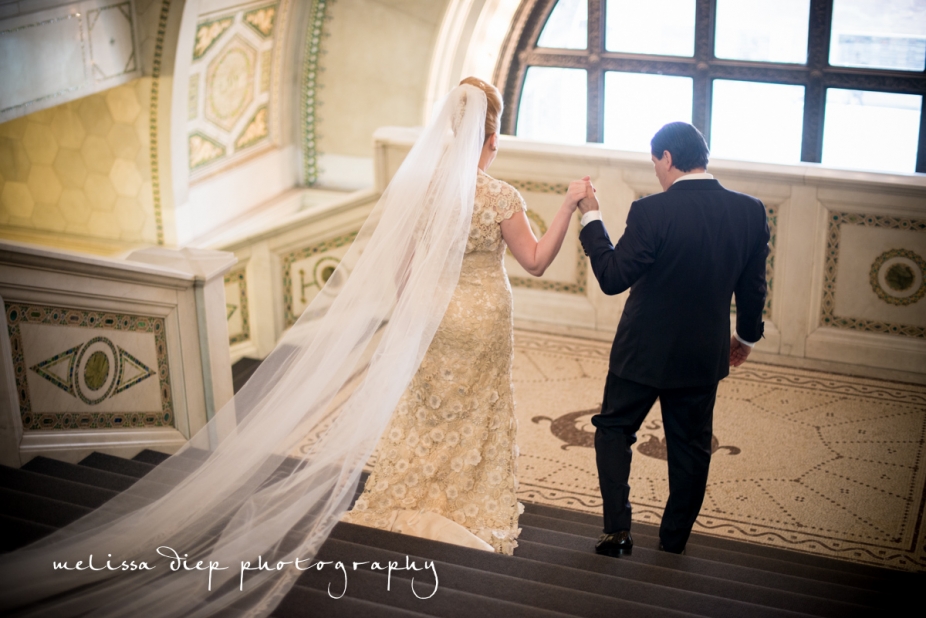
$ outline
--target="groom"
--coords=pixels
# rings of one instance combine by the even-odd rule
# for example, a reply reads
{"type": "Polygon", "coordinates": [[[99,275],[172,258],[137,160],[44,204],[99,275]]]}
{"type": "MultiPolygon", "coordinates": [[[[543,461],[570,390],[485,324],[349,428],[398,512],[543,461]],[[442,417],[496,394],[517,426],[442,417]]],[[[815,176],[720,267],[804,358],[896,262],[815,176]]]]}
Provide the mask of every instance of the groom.
{"type": "Polygon", "coordinates": [[[709,150],[701,133],[690,124],[675,121],[658,130],[650,145],[657,178],[664,191],[633,202],[622,238],[613,246],[604,226],[592,187],[579,205],[582,215],[580,239],[602,290],[611,296],[630,289],[612,348],[601,412],[594,416],[596,457],[604,512],[604,532],[596,546],[596,553],[611,555],[630,554],[632,549],[629,474],[635,435],[656,399],[660,401],[668,451],[669,495],[659,532],[660,550],[682,554],[704,497],[711,454],[712,416],[718,382],[729,374],[729,366],[741,365],[763,333],[762,312],[767,294],[765,273],[769,234],[764,206],[758,199],[726,189],[706,172],[709,150]],[[736,332],[730,337],[730,297],[736,300],[736,332]]]}

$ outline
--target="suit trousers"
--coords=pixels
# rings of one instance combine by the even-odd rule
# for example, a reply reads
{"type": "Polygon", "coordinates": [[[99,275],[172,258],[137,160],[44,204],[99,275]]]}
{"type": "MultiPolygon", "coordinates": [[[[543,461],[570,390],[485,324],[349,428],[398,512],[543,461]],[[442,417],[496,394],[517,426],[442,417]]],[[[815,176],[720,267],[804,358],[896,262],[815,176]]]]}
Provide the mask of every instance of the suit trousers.
{"type": "Polygon", "coordinates": [[[712,419],[718,383],[707,386],[665,389],[649,386],[621,378],[608,372],[601,412],[591,419],[596,429],[595,440],[596,458],[603,504],[605,534],[631,528],[631,514],[629,477],[632,454],[631,447],[636,441],[636,434],[656,399],[660,401],[668,455],[669,496],[663,515],[659,535],[664,549],[677,553],[684,549],[703,501],[711,457],[712,419]]]}

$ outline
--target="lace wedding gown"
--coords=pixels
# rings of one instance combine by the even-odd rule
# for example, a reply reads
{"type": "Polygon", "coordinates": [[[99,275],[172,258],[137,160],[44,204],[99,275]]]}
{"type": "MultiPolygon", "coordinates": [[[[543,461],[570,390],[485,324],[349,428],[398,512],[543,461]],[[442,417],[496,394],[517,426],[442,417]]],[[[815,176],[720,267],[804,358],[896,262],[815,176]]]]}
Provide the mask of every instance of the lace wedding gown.
{"type": "Polygon", "coordinates": [[[506,246],[501,235],[500,222],[525,209],[523,198],[513,187],[488,175],[478,170],[472,222],[456,290],[433,340],[417,372],[401,400],[379,445],[377,461],[363,492],[343,521],[479,547],[478,540],[468,544],[462,536],[476,535],[485,548],[510,555],[517,545],[518,517],[524,507],[517,502],[516,460],[518,453],[511,378],[513,347],[512,297],[503,261],[506,246]]]}

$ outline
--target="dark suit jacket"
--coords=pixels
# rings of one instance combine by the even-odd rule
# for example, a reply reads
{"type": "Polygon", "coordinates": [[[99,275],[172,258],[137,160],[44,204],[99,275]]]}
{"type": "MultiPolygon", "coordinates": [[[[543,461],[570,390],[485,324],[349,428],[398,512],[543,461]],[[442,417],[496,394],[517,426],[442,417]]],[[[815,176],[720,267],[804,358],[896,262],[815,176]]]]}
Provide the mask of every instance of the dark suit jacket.
{"type": "Polygon", "coordinates": [[[584,227],[579,236],[602,290],[610,296],[631,288],[617,331],[610,358],[610,371],[622,378],[658,388],[674,388],[712,385],[729,374],[730,322],[731,299],[735,293],[738,335],[747,342],[758,341],[763,334],[762,312],[767,291],[765,274],[769,235],[764,205],[756,198],[724,189],[715,179],[678,181],[666,191],[633,202],[624,234],[613,247],[602,221],[593,221],[584,227]]]}

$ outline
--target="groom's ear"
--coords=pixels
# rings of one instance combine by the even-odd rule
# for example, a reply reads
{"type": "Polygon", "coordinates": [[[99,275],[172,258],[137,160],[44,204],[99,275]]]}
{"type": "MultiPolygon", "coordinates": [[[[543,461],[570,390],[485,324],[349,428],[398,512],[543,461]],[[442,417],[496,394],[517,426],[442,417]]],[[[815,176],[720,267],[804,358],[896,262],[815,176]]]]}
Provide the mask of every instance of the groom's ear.
{"type": "Polygon", "coordinates": [[[673,164],[671,152],[665,149],[661,158],[665,164],[667,170],[672,168],[673,164]]]}

